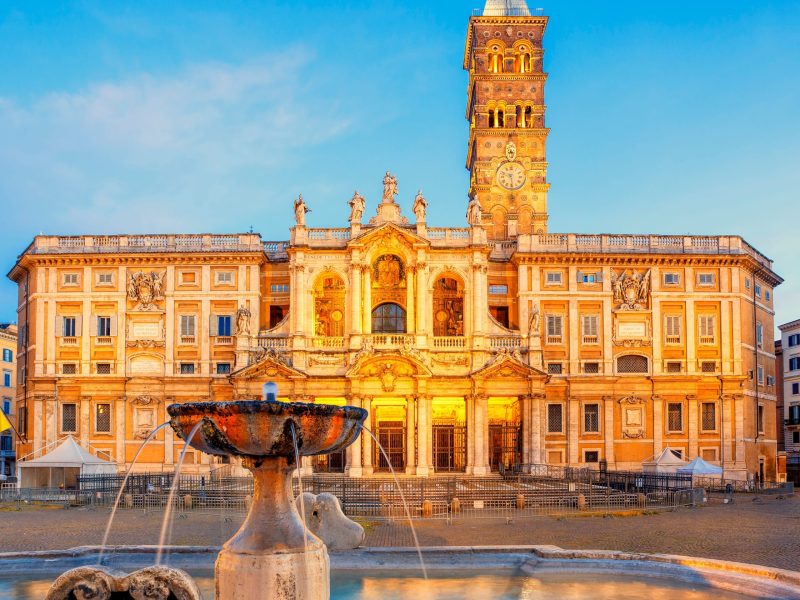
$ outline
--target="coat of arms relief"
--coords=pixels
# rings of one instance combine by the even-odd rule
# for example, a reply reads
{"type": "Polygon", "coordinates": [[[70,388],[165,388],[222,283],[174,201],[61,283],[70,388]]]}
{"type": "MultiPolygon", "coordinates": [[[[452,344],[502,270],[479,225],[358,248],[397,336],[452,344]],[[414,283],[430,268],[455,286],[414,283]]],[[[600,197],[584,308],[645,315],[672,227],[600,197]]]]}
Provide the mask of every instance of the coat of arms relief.
{"type": "Polygon", "coordinates": [[[153,271],[147,272],[139,271],[132,274],[128,283],[127,290],[128,299],[136,303],[134,310],[145,311],[149,311],[158,310],[156,303],[164,300],[164,273],[160,273],[153,271]]]}
{"type": "Polygon", "coordinates": [[[650,303],[651,273],[649,269],[643,273],[634,270],[624,269],[618,275],[612,267],[611,272],[613,295],[616,310],[623,311],[633,311],[648,310],[650,303]]]}

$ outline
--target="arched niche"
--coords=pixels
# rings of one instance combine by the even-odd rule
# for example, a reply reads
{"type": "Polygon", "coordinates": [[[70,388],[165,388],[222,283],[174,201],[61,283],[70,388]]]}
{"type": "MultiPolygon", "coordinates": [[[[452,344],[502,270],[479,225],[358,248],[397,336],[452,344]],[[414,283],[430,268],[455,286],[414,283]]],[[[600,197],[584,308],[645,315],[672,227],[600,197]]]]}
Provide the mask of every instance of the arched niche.
{"type": "Polygon", "coordinates": [[[343,337],[345,325],[345,284],[343,279],[337,274],[333,272],[327,272],[320,275],[317,279],[314,286],[315,335],[319,337],[343,337]]]}
{"type": "Polygon", "coordinates": [[[464,285],[462,279],[453,273],[447,271],[436,278],[433,287],[433,331],[435,336],[464,336],[464,285]]]}

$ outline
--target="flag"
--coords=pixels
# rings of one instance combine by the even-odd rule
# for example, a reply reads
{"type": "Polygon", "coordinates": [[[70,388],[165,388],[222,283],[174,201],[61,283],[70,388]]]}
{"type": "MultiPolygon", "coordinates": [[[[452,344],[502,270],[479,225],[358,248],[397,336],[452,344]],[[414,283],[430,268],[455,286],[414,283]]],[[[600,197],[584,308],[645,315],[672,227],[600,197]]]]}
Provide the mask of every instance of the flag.
{"type": "Polygon", "coordinates": [[[9,429],[14,429],[11,423],[8,419],[6,415],[3,411],[0,411],[0,432],[3,432],[9,429]]]}

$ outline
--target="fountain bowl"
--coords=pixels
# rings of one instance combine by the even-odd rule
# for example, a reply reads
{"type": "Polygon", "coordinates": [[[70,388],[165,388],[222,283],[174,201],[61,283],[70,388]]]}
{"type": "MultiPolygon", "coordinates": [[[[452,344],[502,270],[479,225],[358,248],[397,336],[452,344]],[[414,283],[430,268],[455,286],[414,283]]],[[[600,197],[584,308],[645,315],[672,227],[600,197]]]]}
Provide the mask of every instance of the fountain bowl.
{"type": "Polygon", "coordinates": [[[258,459],[269,456],[289,458],[291,463],[296,455],[292,428],[296,432],[298,455],[307,456],[332,453],[350,445],[360,433],[368,412],[358,407],[299,403],[287,403],[270,400],[245,400],[229,402],[198,402],[170,405],[167,410],[171,418],[170,424],[181,439],[186,440],[197,423],[203,423],[188,444],[205,453],[222,456],[236,456],[258,459]]]}

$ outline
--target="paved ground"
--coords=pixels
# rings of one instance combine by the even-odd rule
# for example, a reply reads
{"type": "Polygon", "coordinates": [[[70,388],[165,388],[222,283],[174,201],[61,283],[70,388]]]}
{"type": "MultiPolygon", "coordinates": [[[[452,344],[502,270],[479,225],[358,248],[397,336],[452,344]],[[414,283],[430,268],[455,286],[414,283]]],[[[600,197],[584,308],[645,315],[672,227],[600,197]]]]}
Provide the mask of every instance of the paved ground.
{"type": "MultiPolygon", "coordinates": [[[[494,520],[461,520],[449,525],[441,521],[418,521],[416,527],[421,545],[479,545],[550,544],[570,549],[604,549],[681,554],[746,562],[796,570],[800,568],[800,495],[785,499],[763,496],[754,502],[752,497],[742,496],[731,506],[715,501],[703,508],[625,517],[535,517],[510,523],[494,520]]],[[[107,510],[39,508],[15,509],[0,510],[0,551],[60,549],[100,543],[109,514],[107,510]]],[[[222,514],[191,513],[174,521],[172,543],[182,545],[221,545],[238,527],[241,516],[226,519],[222,514]]],[[[161,513],[123,510],[118,514],[110,539],[110,544],[157,544],[161,522],[161,513]]],[[[403,524],[368,523],[367,546],[408,546],[413,544],[409,528],[403,524]]]]}

